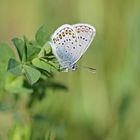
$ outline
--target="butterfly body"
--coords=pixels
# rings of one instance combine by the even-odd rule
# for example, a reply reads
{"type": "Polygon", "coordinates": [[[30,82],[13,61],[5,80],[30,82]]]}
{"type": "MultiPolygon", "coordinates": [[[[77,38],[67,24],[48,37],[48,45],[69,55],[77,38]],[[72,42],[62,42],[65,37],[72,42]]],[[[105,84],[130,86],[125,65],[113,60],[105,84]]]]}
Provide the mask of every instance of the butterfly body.
{"type": "Polygon", "coordinates": [[[60,65],[64,71],[72,70],[76,70],[77,66],[76,67],[76,63],[81,57],[85,52],[90,45],[92,41],[93,40],[96,33],[96,31],[94,27],[88,24],[73,24],[75,25],[64,24],[55,31],[51,37],[51,42],[50,42],[52,49],[53,53],[59,61],[60,65]]]}

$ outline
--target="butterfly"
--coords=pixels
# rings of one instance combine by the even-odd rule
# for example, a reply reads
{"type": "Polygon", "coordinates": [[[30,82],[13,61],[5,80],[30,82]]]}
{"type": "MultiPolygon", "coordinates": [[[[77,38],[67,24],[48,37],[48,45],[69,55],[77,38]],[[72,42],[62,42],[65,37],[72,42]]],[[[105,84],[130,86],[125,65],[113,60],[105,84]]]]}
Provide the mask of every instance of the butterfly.
{"type": "MultiPolygon", "coordinates": [[[[73,25],[65,24],[61,26],[52,34],[50,43],[52,50],[53,53],[57,59],[61,67],[62,70],[63,68],[63,71],[76,70],[77,68],[76,62],[77,62],[86,51],[95,37],[96,31],[95,27],[92,26],[88,24],[84,24],[80,23],[82,24],[75,24],[73,25]]],[[[92,70],[92,68],[88,68],[91,70],[92,70]]]]}

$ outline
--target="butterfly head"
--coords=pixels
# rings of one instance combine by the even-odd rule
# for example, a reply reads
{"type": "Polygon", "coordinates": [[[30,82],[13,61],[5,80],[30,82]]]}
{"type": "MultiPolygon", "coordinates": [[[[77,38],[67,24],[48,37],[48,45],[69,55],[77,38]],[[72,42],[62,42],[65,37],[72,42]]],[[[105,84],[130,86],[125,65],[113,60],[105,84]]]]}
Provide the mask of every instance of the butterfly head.
{"type": "Polygon", "coordinates": [[[70,66],[69,69],[69,70],[74,71],[78,69],[76,68],[78,68],[76,64],[74,64],[70,66]]]}
{"type": "Polygon", "coordinates": [[[74,65],[70,65],[65,67],[64,66],[60,67],[60,71],[63,72],[73,71],[77,70],[78,66],[76,64],[72,64],[74,65]]]}

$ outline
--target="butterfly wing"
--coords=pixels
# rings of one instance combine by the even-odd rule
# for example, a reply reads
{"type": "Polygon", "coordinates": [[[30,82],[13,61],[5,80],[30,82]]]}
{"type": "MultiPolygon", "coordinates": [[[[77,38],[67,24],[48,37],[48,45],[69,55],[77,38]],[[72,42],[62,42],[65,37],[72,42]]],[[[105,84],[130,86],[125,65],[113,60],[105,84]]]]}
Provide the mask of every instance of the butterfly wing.
{"type": "Polygon", "coordinates": [[[78,49],[77,54],[73,58],[73,62],[76,63],[81,57],[83,55],[90,45],[94,38],[96,33],[96,29],[92,26],[88,24],[76,24],[72,25],[72,26],[75,31],[76,31],[78,40],[79,43],[77,47],[78,49]]]}
{"type": "Polygon", "coordinates": [[[59,62],[63,69],[64,68],[69,68],[72,62],[73,58],[73,55],[74,57],[76,52],[74,51],[76,48],[76,47],[78,44],[77,34],[71,25],[66,24],[64,25],[63,25],[56,30],[51,37],[51,43],[53,54],[55,55],[59,62]]]}

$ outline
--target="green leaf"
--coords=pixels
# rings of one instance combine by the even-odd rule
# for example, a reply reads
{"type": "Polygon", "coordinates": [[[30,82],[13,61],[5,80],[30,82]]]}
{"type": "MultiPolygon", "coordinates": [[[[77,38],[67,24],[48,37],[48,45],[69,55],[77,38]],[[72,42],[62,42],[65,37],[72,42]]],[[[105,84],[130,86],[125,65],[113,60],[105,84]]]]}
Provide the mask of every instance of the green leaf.
{"type": "Polygon", "coordinates": [[[50,73],[58,71],[57,70],[53,65],[46,61],[44,61],[38,58],[34,58],[36,59],[33,59],[32,64],[37,67],[46,71],[50,73]]]}
{"type": "Polygon", "coordinates": [[[10,60],[9,58],[8,66],[7,70],[17,76],[21,75],[22,73],[22,64],[21,63],[16,61],[15,59],[11,58],[10,60]]]}
{"type": "Polygon", "coordinates": [[[51,53],[52,49],[51,50],[51,46],[49,42],[46,42],[45,46],[44,44],[45,54],[47,54],[51,53]]]}
{"type": "Polygon", "coordinates": [[[47,27],[48,26],[44,25],[40,27],[35,36],[35,38],[38,44],[42,46],[49,40],[49,36],[47,27]]]}
{"type": "Polygon", "coordinates": [[[13,38],[12,41],[15,46],[17,50],[20,61],[25,62],[26,60],[26,47],[24,41],[18,38],[13,38]]]}
{"type": "Polygon", "coordinates": [[[56,68],[59,72],[60,68],[60,66],[58,61],[59,60],[55,59],[51,61],[49,61],[49,64],[56,68]]]}
{"type": "Polygon", "coordinates": [[[41,76],[40,70],[39,72],[37,69],[36,69],[32,67],[27,65],[23,65],[24,70],[25,74],[26,77],[28,81],[31,85],[38,81],[41,76]]]}
{"type": "Polygon", "coordinates": [[[40,57],[40,58],[45,56],[51,53],[51,47],[49,43],[50,42],[46,42],[42,48],[41,49],[40,54],[39,52],[38,57],[40,57]]]}
{"type": "Polygon", "coordinates": [[[19,76],[21,77],[17,77],[11,78],[9,76],[9,80],[8,78],[5,85],[6,92],[7,91],[10,93],[14,94],[17,93],[15,94],[27,93],[31,93],[34,91],[31,89],[27,88],[23,86],[24,84],[24,79],[23,78],[25,77],[19,76]]]}
{"type": "Polygon", "coordinates": [[[8,71],[7,73],[7,69],[8,61],[11,57],[14,57],[14,53],[12,49],[8,45],[4,43],[0,43],[0,92],[1,94],[4,88],[6,79],[11,75],[8,71]]]}
{"type": "Polygon", "coordinates": [[[24,40],[27,50],[27,61],[29,61],[36,57],[40,51],[41,49],[39,45],[35,42],[30,42],[24,35],[24,40]]]}

